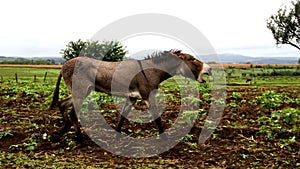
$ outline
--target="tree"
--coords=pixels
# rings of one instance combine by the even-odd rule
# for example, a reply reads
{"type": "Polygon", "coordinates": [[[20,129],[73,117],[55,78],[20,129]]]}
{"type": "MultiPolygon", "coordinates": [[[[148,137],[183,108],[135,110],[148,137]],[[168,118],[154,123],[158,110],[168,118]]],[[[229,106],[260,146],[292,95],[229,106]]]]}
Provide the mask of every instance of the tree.
{"type": "Polygon", "coordinates": [[[67,60],[80,56],[84,56],[100,60],[109,61],[119,61],[124,60],[124,58],[127,52],[124,47],[120,42],[116,41],[104,41],[100,44],[99,41],[85,41],[85,42],[80,39],[78,41],[74,42],[75,41],[70,41],[67,45],[65,49],[62,49],[61,54],[63,54],[63,58],[67,60]]]}
{"type": "Polygon", "coordinates": [[[297,2],[291,1],[292,7],[290,8],[286,7],[288,6],[283,6],[278,10],[277,14],[271,16],[267,21],[267,28],[271,30],[272,33],[277,45],[282,44],[287,44],[292,46],[300,50],[300,1],[295,1],[297,2]]]}
{"type": "Polygon", "coordinates": [[[65,49],[62,49],[60,53],[62,54],[64,59],[68,60],[79,56],[81,51],[83,48],[86,42],[83,42],[80,38],[77,42],[71,41],[67,44],[65,49]]]}

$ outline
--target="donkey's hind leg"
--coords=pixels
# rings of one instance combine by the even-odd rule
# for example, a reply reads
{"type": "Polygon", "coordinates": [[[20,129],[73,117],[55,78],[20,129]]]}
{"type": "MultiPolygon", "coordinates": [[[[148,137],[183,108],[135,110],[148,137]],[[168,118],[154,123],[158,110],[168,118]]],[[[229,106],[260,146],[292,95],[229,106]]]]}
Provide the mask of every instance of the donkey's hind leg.
{"type": "Polygon", "coordinates": [[[70,94],[69,96],[65,98],[65,99],[60,102],[59,103],[59,108],[63,118],[63,126],[60,132],[63,133],[67,132],[70,128],[71,126],[71,122],[69,118],[67,110],[68,110],[68,108],[72,106],[72,97],[70,94]]]}
{"type": "Polygon", "coordinates": [[[83,141],[83,137],[80,127],[80,123],[79,125],[78,119],[74,108],[72,105],[72,111],[71,109],[70,116],[71,120],[73,123],[73,124],[77,138],[78,143],[81,143],[83,141]]]}
{"type": "Polygon", "coordinates": [[[67,110],[68,110],[68,108],[72,106],[72,96],[70,95],[58,103],[60,112],[62,115],[63,120],[63,124],[62,128],[61,128],[57,131],[55,131],[51,132],[52,140],[56,142],[57,141],[61,140],[61,136],[69,130],[71,126],[71,122],[69,118],[67,110]]]}

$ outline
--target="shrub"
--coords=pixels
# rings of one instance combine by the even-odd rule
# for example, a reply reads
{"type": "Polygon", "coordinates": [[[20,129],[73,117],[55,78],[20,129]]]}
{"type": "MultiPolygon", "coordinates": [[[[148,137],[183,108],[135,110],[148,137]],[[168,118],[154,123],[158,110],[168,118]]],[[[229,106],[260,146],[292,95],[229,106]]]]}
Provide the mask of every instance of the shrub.
{"type": "Polygon", "coordinates": [[[107,61],[119,61],[124,60],[125,56],[127,52],[121,43],[117,41],[104,41],[101,43],[98,41],[87,41],[85,42],[79,39],[78,41],[74,42],[75,41],[70,41],[67,45],[65,49],[62,49],[61,54],[62,54],[64,59],[68,60],[79,56],[84,56],[96,59],[107,61]]]}

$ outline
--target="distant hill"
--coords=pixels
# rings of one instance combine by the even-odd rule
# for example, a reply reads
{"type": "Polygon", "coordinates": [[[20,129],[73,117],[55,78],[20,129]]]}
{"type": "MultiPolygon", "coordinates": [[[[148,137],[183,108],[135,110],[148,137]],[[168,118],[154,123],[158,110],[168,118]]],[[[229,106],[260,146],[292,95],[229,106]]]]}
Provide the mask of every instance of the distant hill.
{"type": "Polygon", "coordinates": [[[243,64],[247,63],[258,64],[297,64],[299,58],[297,57],[253,57],[241,55],[231,54],[218,54],[218,58],[219,56],[220,60],[215,61],[216,56],[208,55],[202,57],[205,62],[214,62],[226,64],[243,64]]]}
{"type": "Polygon", "coordinates": [[[13,63],[15,62],[17,64],[30,64],[32,63],[37,64],[37,62],[42,64],[44,63],[57,64],[61,64],[65,62],[65,59],[64,59],[60,57],[31,57],[33,58],[27,57],[22,57],[12,56],[8,57],[4,56],[0,56],[0,64],[3,63],[13,63]],[[47,62],[42,62],[45,61],[47,62]]]}
{"type": "MultiPolygon", "coordinates": [[[[226,64],[243,64],[247,63],[258,64],[298,64],[298,60],[300,57],[253,57],[241,55],[233,54],[218,54],[218,58],[220,58],[220,60],[215,60],[216,56],[214,55],[207,55],[199,57],[200,58],[205,62],[210,62],[210,63],[214,62],[226,64]]],[[[55,64],[63,64],[66,60],[60,57],[32,57],[34,58],[16,57],[18,56],[12,57],[0,56],[0,63],[5,60],[14,60],[18,59],[23,60],[28,60],[32,61],[39,60],[46,60],[50,61],[55,64]]]]}

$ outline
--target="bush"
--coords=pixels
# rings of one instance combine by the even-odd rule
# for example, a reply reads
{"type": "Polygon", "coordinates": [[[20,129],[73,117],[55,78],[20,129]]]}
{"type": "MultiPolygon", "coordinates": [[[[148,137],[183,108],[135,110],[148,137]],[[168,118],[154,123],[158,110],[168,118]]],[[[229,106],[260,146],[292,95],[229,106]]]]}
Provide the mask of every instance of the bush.
{"type": "Polygon", "coordinates": [[[124,60],[125,56],[127,52],[124,47],[120,42],[116,41],[104,41],[100,44],[99,41],[87,41],[85,42],[79,39],[78,41],[74,42],[75,41],[70,41],[67,45],[65,49],[62,49],[61,54],[63,54],[63,58],[67,60],[80,56],[84,56],[96,59],[107,61],[119,61],[124,60]]]}

